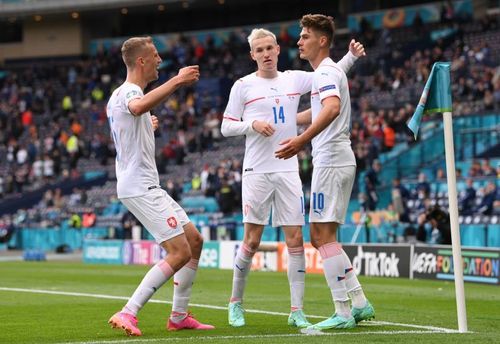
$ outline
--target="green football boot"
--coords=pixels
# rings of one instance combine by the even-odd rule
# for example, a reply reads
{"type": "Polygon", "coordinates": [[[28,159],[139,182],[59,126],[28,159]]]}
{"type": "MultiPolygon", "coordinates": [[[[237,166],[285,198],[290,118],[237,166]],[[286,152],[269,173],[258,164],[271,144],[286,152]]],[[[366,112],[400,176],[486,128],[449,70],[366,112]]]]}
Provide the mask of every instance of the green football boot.
{"type": "Polygon", "coordinates": [[[356,322],[354,318],[350,316],[346,318],[336,314],[334,314],[329,318],[311,326],[309,328],[317,330],[340,329],[350,329],[356,327],[356,322]]]}
{"type": "Polygon", "coordinates": [[[375,312],[373,307],[369,301],[367,301],[366,305],[362,308],[358,308],[352,307],[351,312],[351,314],[355,320],[356,324],[362,321],[373,319],[375,318],[375,312]]]}
{"type": "Polygon", "coordinates": [[[297,327],[298,328],[305,328],[311,326],[312,324],[307,320],[303,310],[299,309],[298,310],[292,311],[289,316],[288,319],[288,325],[297,327]]]}
{"type": "Polygon", "coordinates": [[[234,327],[241,327],[245,325],[244,312],[245,312],[243,307],[242,306],[241,302],[231,302],[228,306],[228,320],[230,325],[234,327]]]}

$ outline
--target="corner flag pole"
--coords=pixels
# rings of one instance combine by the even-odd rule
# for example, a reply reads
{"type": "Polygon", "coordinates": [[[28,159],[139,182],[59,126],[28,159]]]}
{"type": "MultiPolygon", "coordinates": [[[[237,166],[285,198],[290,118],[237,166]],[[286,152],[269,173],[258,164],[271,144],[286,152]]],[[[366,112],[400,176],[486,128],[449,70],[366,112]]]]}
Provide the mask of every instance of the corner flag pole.
{"type": "Polygon", "coordinates": [[[451,228],[452,245],[454,272],[455,289],[457,308],[458,324],[459,332],[463,333],[467,332],[467,323],[465,297],[464,287],[463,268],[461,249],[461,244],[458,219],[457,191],[456,186],[456,179],[453,136],[452,112],[443,112],[445,151],[447,178],[450,222],[451,228]]]}
{"type": "Polygon", "coordinates": [[[447,177],[449,208],[452,244],[454,275],[457,310],[459,332],[463,333],[467,331],[467,324],[465,300],[462,258],[458,216],[455,165],[453,136],[452,115],[451,83],[450,78],[450,62],[436,62],[433,66],[430,74],[415,112],[407,124],[410,129],[414,134],[416,140],[422,117],[427,114],[439,112],[443,113],[445,150],[447,177]]]}

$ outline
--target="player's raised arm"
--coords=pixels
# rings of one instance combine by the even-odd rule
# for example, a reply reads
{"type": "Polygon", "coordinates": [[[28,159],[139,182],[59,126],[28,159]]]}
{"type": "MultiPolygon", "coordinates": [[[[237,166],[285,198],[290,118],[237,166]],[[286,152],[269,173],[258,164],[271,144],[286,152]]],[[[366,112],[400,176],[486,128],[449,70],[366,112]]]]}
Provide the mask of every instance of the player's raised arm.
{"type": "Polygon", "coordinates": [[[352,39],[349,44],[349,49],[348,51],[341,60],[337,62],[337,65],[347,74],[359,57],[366,56],[366,53],[363,44],[362,44],[354,39],[352,39]]]}
{"type": "Polygon", "coordinates": [[[200,73],[198,65],[185,67],[180,69],[177,75],[173,77],[163,84],[144,95],[142,98],[138,98],[130,101],[128,106],[131,113],[137,116],[141,115],[149,111],[155,107],[180,87],[182,86],[189,85],[199,80],[200,73]]]}

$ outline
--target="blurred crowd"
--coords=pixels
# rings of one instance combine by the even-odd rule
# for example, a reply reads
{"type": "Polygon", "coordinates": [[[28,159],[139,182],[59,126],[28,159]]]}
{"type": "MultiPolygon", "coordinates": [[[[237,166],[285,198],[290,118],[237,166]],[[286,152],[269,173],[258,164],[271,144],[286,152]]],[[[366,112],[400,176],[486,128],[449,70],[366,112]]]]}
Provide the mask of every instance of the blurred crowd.
{"type": "MultiPolygon", "coordinates": [[[[463,22],[450,13],[438,24],[424,25],[417,19],[411,28],[374,30],[365,21],[356,38],[365,44],[368,56],[357,62],[348,76],[352,103],[352,143],[359,171],[370,170],[367,177],[369,208],[376,208],[377,158],[400,143],[411,143],[413,139],[406,127],[406,122],[412,114],[433,63],[442,60],[452,60],[452,75],[454,116],[500,110],[500,33],[498,18],[489,18],[474,22],[463,22]],[[448,29],[450,35],[430,41],[430,32],[448,29]]],[[[118,46],[100,52],[95,56],[72,60],[60,60],[13,64],[7,68],[6,76],[0,77],[0,196],[9,198],[69,178],[77,178],[87,171],[107,170],[112,180],[114,173],[114,150],[107,123],[105,104],[112,90],[124,81],[125,73],[118,46]]],[[[162,54],[163,61],[159,79],[151,88],[167,80],[183,65],[199,64],[202,75],[201,86],[183,89],[170,97],[153,112],[160,118],[160,127],[157,131],[157,163],[160,173],[167,175],[166,187],[178,200],[186,189],[182,186],[189,181],[191,192],[217,197],[221,210],[225,213],[240,209],[241,191],[241,162],[240,158],[220,156],[218,160],[205,161],[201,168],[181,175],[169,175],[172,166],[183,165],[187,156],[217,150],[224,144],[220,132],[221,119],[230,85],[238,78],[256,69],[250,58],[246,30],[235,30],[220,44],[209,34],[204,42],[193,36],[180,34],[168,51],[162,54]],[[217,93],[210,87],[201,88],[215,81],[217,93]]],[[[298,58],[296,40],[285,27],[277,34],[281,50],[278,69],[311,69],[306,63],[298,58]]],[[[300,174],[305,184],[309,182],[312,169],[310,152],[306,149],[298,154],[300,174]]],[[[346,53],[351,36],[338,36],[332,54],[337,61],[346,53]]],[[[52,203],[58,203],[54,191],[52,203]]],[[[302,107],[308,106],[306,98],[302,107]]]]}

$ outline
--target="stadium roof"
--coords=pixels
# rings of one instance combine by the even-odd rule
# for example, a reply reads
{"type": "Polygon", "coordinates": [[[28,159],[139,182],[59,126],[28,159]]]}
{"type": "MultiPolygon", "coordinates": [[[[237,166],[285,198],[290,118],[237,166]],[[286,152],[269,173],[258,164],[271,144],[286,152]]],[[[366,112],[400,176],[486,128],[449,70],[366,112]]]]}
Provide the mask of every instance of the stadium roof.
{"type": "Polygon", "coordinates": [[[193,0],[118,0],[0,0],[0,16],[22,16],[36,14],[51,14],[64,13],[70,11],[93,11],[103,9],[108,9],[124,7],[134,7],[138,6],[180,3],[184,2],[193,3],[193,0]]]}

